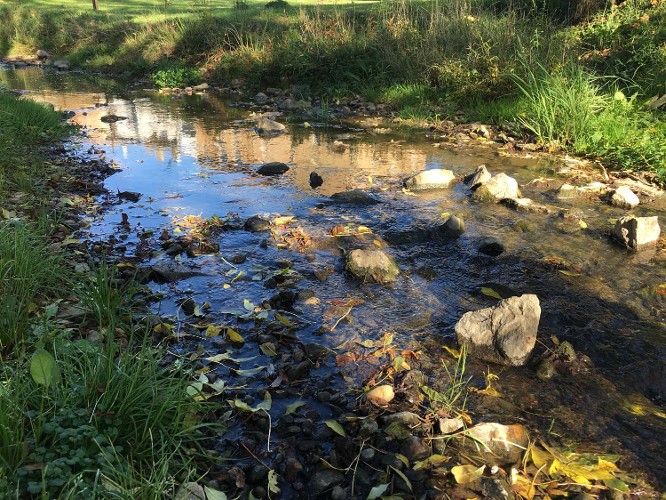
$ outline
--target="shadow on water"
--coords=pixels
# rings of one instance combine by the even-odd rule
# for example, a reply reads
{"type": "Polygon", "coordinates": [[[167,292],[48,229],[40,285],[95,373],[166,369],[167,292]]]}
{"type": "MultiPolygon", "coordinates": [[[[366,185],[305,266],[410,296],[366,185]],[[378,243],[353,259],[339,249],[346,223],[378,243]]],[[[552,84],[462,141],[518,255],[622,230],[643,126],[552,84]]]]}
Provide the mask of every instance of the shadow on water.
{"type": "MultiPolygon", "coordinates": [[[[329,128],[290,126],[290,133],[272,137],[258,136],[249,113],[213,96],[174,97],[139,91],[121,94],[78,76],[30,72],[0,72],[0,83],[76,113],[73,120],[86,129],[84,144],[100,148],[123,169],[106,181],[112,200],[117,191],[140,191],[141,201],[117,204],[93,221],[88,237],[104,242],[114,239],[123,258],[140,260],[144,232],[172,231],[182,216],[219,216],[241,221],[253,215],[296,215],[299,227],[313,242],[301,252],[279,249],[267,234],[229,229],[215,238],[220,254],[182,258],[201,274],[170,285],[153,285],[162,295],[158,313],[180,319],[178,301],[190,297],[197,303],[209,302],[222,318],[225,311],[242,309],[244,298],[258,304],[273,297],[278,291],[276,282],[265,278],[266,269],[289,265],[298,275],[298,293],[317,300],[299,300],[294,309],[304,326],[297,334],[300,342],[336,347],[351,339],[378,339],[391,332],[399,348],[423,352],[421,369],[435,382],[447,376],[442,367],[443,345],[454,346],[453,325],[467,311],[493,305],[497,300],[480,293],[483,286],[518,294],[537,293],[543,310],[534,362],[525,367],[509,369],[469,362],[474,385],[483,388],[485,371],[498,372],[501,398],[470,397],[470,409],[479,420],[524,421],[546,440],[583,450],[622,453],[625,467],[647,474],[653,483],[666,488],[666,463],[660,448],[666,437],[664,410],[666,341],[664,300],[653,288],[666,282],[666,256],[663,249],[630,254],[608,241],[609,219],[621,216],[623,211],[588,199],[572,203],[554,199],[552,192],[526,184],[534,178],[547,176],[558,186],[553,163],[543,159],[501,157],[489,149],[446,150],[436,148],[424,138],[370,135],[363,127],[329,128]],[[526,196],[558,208],[553,215],[518,213],[504,206],[473,203],[462,183],[447,191],[408,196],[400,190],[399,179],[426,168],[451,168],[459,176],[467,173],[482,162],[494,173],[502,171],[517,178],[526,196]],[[384,240],[403,271],[396,284],[387,287],[359,283],[345,276],[339,241],[331,236],[331,228],[367,226],[380,243],[384,240]],[[592,359],[584,368],[546,380],[536,378],[537,363],[553,348],[553,337],[571,342],[577,352],[592,359]],[[364,207],[329,204],[330,194],[355,188],[373,191],[382,203],[364,207]],[[464,219],[468,230],[457,239],[432,232],[452,213],[464,219]],[[277,179],[255,175],[257,166],[270,161],[286,162],[291,170],[277,179]],[[493,258],[478,252],[482,238],[497,237],[506,251],[493,258]],[[330,314],[333,303],[352,300],[355,306],[343,322],[330,314]],[[324,184],[314,191],[308,184],[312,170],[323,176],[324,184]],[[577,272],[565,274],[552,262],[568,262],[577,272]],[[101,117],[111,114],[127,118],[111,124],[102,123],[101,117]],[[132,224],[129,231],[120,226],[124,213],[132,224]],[[228,258],[240,255],[242,263],[230,267],[228,258]],[[577,214],[573,219],[556,213],[577,214]]],[[[349,391],[349,382],[339,377],[336,367],[320,367],[322,385],[349,391]]],[[[666,215],[664,200],[646,203],[637,213],[666,215]]],[[[147,265],[174,261],[160,252],[143,259],[147,265]]],[[[247,342],[241,353],[256,354],[256,345],[247,342]]],[[[221,349],[210,342],[205,349],[221,349]]],[[[352,384],[365,382],[361,374],[352,384]]]]}

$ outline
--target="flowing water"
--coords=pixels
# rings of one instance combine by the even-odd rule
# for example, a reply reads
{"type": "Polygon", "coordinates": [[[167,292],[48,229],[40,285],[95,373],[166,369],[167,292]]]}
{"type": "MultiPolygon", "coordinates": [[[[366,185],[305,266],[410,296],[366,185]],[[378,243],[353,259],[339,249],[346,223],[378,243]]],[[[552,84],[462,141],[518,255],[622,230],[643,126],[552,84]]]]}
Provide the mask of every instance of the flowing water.
{"type": "MultiPolygon", "coordinates": [[[[77,141],[81,150],[100,149],[120,170],[106,180],[107,199],[117,201],[117,192],[141,192],[139,202],[120,201],[90,219],[85,239],[112,243],[117,257],[145,266],[175,261],[163,252],[144,252],[147,244],[159,247],[158,235],[166,228],[172,235],[184,216],[218,217],[241,221],[255,215],[296,217],[289,227],[303,230],[286,236],[286,245],[301,237],[301,247],[285,248],[267,234],[233,229],[212,236],[220,253],[176,258],[181,264],[195,267],[199,275],[170,284],[149,284],[161,297],[154,310],[180,326],[189,321],[178,304],[185,298],[211,305],[209,316],[222,323],[244,310],[245,299],[257,305],[277,292],[265,284],[273,271],[287,265],[299,274],[298,289],[311,299],[296,301],[294,312],[299,321],[298,341],[338,348],[350,339],[375,340],[390,332],[397,348],[421,352],[420,367],[432,381],[443,378],[444,345],[454,347],[453,326],[464,312],[494,304],[497,300],[479,292],[484,287],[539,295],[543,311],[536,354],[541,356],[553,337],[571,342],[578,353],[591,357],[593,368],[543,381],[535,377],[535,363],[519,368],[503,368],[470,362],[471,383],[482,389],[486,370],[498,373],[501,398],[479,397],[469,404],[475,420],[522,421],[546,440],[586,450],[622,453],[624,466],[664,488],[666,467],[661,445],[666,437],[665,312],[666,254],[663,246],[631,254],[608,240],[611,221],[625,212],[596,200],[560,201],[553,192],[565,179],[559,175],[564,160],[506,156],[491,147],[444,147],[423,132],[402,133],[385,130],[393,125],[367,121],[292,123],[285,134],[263,138],[253,129],[252,111],[211,95],[168,96],[81,75],[49,73],[34,69],[0,71],[0,85],[76,113],[71,120],[84,128],[85,136],[77,141]],[[449,190],[410,195],[400,189],[400,179],[427,168],[450,168],[458,175],[465,175],[483,162],[492,173],[505,172],[518,180],[524,195],[577,217],[517,212],[499,205],[473,203],[462,182],[449,190]],[[392,286],[361,284],[345,275],[339,248],[330,232],[334,226],[363,225],[388,244],[403,273],[392,286]],[[456,240],[430,241],[422,229],[439,225],[449,213],[463,217],[468,231],[456,240]],[[356,188],[373,192],[382,202],[373,206],[331,205],[330,194],[356,188]],[[479,242],[485,236],[497,237],[507,250],[497,258],[479,253],[479,242]],[[286,162],[291,170],[279,177],[256,176],[257,166],[272,161],[286,162]],[[308,177],[314,169],[325,179],[322,187],[311,189],[308,177]],[[570,263],[563,274],[543,260],[556,258],[570,263]],[[111,114],[128,118],[108,125],[99,119],[111,114]],[[243,255],[242,263],[232,264],[231,257],[243,255]],[[529,184],[535,177],[549,180],[529,184]]],[[[365,376],[325,365],[312,372],[316,388],[358,389],[365,376]]],[[[662,226],[666,220],[666,200],[658,197],[645,201],[635,212],[639,215],[659,215],[662,226]]],[[[210,340],[178,344],[184,352],[201,344],[209,355],[225,349],[210,340]]],[[[267,355],[242,364],[245,369],[272,365],[267,355]]],[[[251,387],[265,387],[266,372],[243,380],[251,387]]],[[[255,342],[246,342],[239,355],[260,355],[255,342]]],[[[237,325],[243,335],[251,336],[251,325],[237,325]]],[[[275,418],[284,406],[274,405],[275,418]]]]}

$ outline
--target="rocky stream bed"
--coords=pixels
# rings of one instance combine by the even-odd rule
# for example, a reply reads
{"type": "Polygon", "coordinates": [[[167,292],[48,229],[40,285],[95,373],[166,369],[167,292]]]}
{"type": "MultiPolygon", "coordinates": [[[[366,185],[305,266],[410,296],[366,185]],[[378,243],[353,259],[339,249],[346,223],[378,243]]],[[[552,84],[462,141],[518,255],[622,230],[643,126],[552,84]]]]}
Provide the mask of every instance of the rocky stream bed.
{"type": "MultiPolygon", "coordinates": [[[[666,214],[665,193],[636,179],[609,176],[602,168],[575,159],[539,154],[513,130],[450,122],[433,129],[405,131],[371,102],[324,112],[314,101],[286,110],[284,102],[298,97],[272,89],[244,102],[238,89],[227,89],[222,97],[208,89],[160,94],[82,75],[30,68],[0,70],[0,83],[68,112],[84,133],[56,153],[53,161],[58,173],[49,187],[66,214],[59,234],[77,272],[87,273],[104,254],[122,277],[134,276],[147,286],[142,298],[152,312],[141,320],[170,354],[165,362],[194,366],[192,396],[223,401],[226,409],[217,416],[229,429],[209,446],[217,457],[202,483],[236,498],[512,498],[657,496],[666,476],[662,447],[665,438],[666,240],[658,232],[666,214]]],[[[59,320],[76,326],[81,311],[73,304],[60,307],[59,320]]],[[[19,212],[30,204],[21,196],[11,201],[19,212]]],[[[191,484],[191,498],[203,498],[201,486],[191,484]]],[[[93,340],[97,332],[81,330],[93,340]]]]}

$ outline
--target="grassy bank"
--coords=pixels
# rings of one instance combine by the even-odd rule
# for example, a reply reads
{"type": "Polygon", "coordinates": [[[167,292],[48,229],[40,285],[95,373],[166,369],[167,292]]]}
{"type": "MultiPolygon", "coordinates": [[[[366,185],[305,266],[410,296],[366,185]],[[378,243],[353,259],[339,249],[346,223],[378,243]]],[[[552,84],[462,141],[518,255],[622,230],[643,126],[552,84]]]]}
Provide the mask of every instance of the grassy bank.
{"type": "Polygon", "coordinates": [[[304,98],[314,94],[330,99],[357,93],[370,100],[387,102],[408,116],[452,118],[462,110],[469,120],[518,122],[536,140],[558,148],[601,159],[611,167],[647,171],[666,181],[663,154],[666,142],[662,103],[660,108],[646,106],[647,101],[666,92],[666,3],[643,0],[628,0],[617,6],[602,0],[576,0],[552,2],[471,0],[450,0],[324,5],[246,2],[238,3],[131,2],[126,13],[115,4],[101,2],[101,11],[83,10],[71,1],[71,8],[59,9],[38,0],[20,3],[5,0],[0,28],[0,53],[31,52],[38,47],[66,57],[75,65],[93,69],[119,71],[131,77],[153,75],[153,80],[163,85],[192,83],[202,79],[223,84],[240,77],[251,90],[299,85],[304,98]]]}
{"type": "Polygon", "coordinates": [[[47,168],[45,146],[71,132],[59,114],[39,104],[0,92],[0,171],[2,175],[0,237],[0,443],[0,498],[170,498],[182,483],[195,479],[195,460],[203,454],[201,441],[212,428],[200,423],[211,406],[187,394],[192,375],[181,369],[164,368],[162,350],[154,348],[148,332],[133,318],[136,290],[130,281],[120,285],[118,277],[102,260],[90,274],[75,276],[72,264],[59,243],[58,219],[69,216],[53,205],[44,187],[54,170],[47,168]],[[33,199],[43,210],[29,211],[22,203],[33,206],[33,199]]]}

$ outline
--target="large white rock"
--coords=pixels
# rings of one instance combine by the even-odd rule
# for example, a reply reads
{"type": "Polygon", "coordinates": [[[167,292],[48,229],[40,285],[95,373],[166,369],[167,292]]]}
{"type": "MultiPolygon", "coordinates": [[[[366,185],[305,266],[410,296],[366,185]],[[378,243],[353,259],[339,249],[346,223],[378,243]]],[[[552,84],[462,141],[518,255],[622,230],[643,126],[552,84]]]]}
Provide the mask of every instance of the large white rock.
{"type": "Polygon", "coordinates": [[[495,306],[465,313],[454,328],[459,344],[467,344],[468,354],[486,361],[512,366],[520,366],[526,362],[535,344],[541,311],[538,296],[531,294],[526,294],[519,297],[511,297],[501,301],[495,306]]]}
{"type": "Polygon", "coordinates": [[[387,254],[380,250],[374,250],[356,249],[349,253],[347,258],[346,269],[355,276],[365,280],[371,279],[379,283],[395,282],[400,272],[396,262],[387,254]]]}
{"type": "Polygon", "coordinates": [[[260,117],[257,119],[256,128],[257,132],[261,134],[275,134],[283,132],[286,128],[286,126],[278,122],[266,117],[260,117]]]}
{"type": "Polygon", "coordinates": [[[647,217],[636,217],[632,215],[628,215],[619,219],[616,223],[612,231],[612,237],[629,248],[636,249],[643,245],[653,243],[658,240],[661,231],[657,216],[647,217]]]}
{"type": "Polygon", "coordinates": [[[465,184],[471,189],[474,190],[483,184],[489,181],[492,177],[484,163],[475,169],[471,174],[467,175],[464,179],[465,184]]]}
{"type": "Polygon", "coordinates": [[[441,189],[448,188],[455,180],[455,175],[451,170],[439,169],[429,169],[431,170],[426,170],[412,176],[405,180],[404,184],[407,189],[414,190],[441,189]]]}
{"type": "Polygon", "coordinates": [[[494,176],[489,180],[478,188],[474,194],[474,197],[479,200],[499,201],[505,198],[520,198],[521,196],[517,181],[504,173],[501,173],[494,176]]]}
{"type": "Polygon", "coordinates": [[[639,205],[640,201],[638,197],[629,187],[625,186],[619,186],[613,193],[610,199],[611,204],[618,207],[624,208],[631,209],[639,205]]]}

